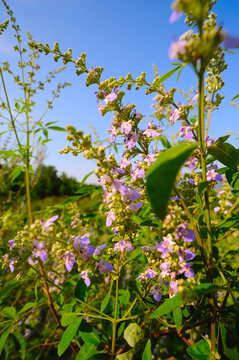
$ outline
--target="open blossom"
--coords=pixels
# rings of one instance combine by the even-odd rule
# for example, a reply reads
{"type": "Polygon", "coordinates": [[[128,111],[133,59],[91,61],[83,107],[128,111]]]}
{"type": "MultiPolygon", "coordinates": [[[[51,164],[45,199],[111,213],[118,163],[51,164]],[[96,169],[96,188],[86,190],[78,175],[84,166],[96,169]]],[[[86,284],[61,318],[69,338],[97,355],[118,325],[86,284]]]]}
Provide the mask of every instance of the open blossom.
{"type": "Polygon", "coordinates": [[[176,109],[172,112],[171,113],[170,120],[173,124],[179,119],[181,114],[181,110],[180,109],[176,109]]]}
{"type": "Polygon", "coordinates": [[[102,274],[104,272],[109,272],[113,270],[113,268],[112,264],[111,264],[107,262],[104,263],[102,258],[99,263],[96,263],[96,270],[97,270],[102,274]]]}
{"type": "Polygon", "coordinates": [[[171,273],[170,264],[171,266],[171,261],[166,261],[168,262],[164,262],[160,265],[161,273],[162,274],[160,274],[162,278],[164,278],[170,275],[171,273]]]}
{"type": "Polygon", "coordinates": [[[122,132],[127,135],[128,134],[130,133],[132,129],[132,125],[130,121],[126,121],[128,122],[123,122],[121,125],[122,132]]]}
{"type": "Polygon", "coordinates": [[[131,243],[127,242],[125,241],[127,240],[124,240],[120,241],[114,245],[114,252],[121,251],[121,252],[128,251],[132,251],[133,249],[133,247],[131,243]]]}
{"type": "Polygon", "coordinates": [[[186,140],[191,140],[193,139],[193,135],[191,126],[185,126],[181,127],[179,132],[179,136],[183,137],[186,140]]]}
{"type": "Polygon", "coordinates": [[[150,279],[155,278],[158,274],[159,273],[152,268],[150,266],[145,272],[146,277],[150,279]]]}
{"type": "Polygon", "coordinates": [[[131,173],[132,178],[135,180],[139,179],[137,178],[142,178],[145,174],[145,170],[137,168],[136,170],[132,170],[131,173]]]}
{"type": "MultiPolygon", "coordinates": [[[[5,261],[7,262],[10,269],[11,273],[13,273],[15,268],[14,265],[16,261],[16,259],[12,259],[5,261]]],[[[8,259],[8,254],[6,254],[2,256],[2,259],[8,259]]]]}
{"type": "MultiPolygon", "coordinates": [[[[178,291],[178,282],[176,281],[171,281],[170,284],[170,291],[171,291],[173,295],[174,296],[178,291]]],[[[172,295],[170,296],[171,298],[172,296],[172,295]]]]}
{"type": "Polygon", "coordinates": [[[138,141],[138,137],[136,133],[135,132],[131,132],[133,133],[127,134],[127,136],[124,142],[125,142],[125,146],[130,150],[131,149],[136,145],[136,141],[138,141]]]}
{"type": "Polygon", "coordinates": [[[65,262],[66,269],[70,272],[72,269],[74,265],[75,261],[75,256],[72,252],[68,251],[60,258],[63,258],[65,262]]]}
{"type": "Polygon", "coordinates": [[[145,159],[144,160],[147,164],[149,166],[155,162],[156,158],[157,158],[155,153],[151,155],[147,155],[145,159]]]}
{"type": "Polygon", "coordinates": [[[89,272],[89,269],[86,270],[81,272],[80,275],[81,278],[85,280],[84,281],[86,285],[87,286],[89,287],[91,283],[90,279],[89,278],[89,274],[88,276],[89,272]]]}
{"type": "Polygon", "coordinates": [[[187,278],[191,278],[195,276],[194,272],[192,268],[192,263],[185,263],[187,262],[179,264],[181,265],[181,271],[180,269],[178,273],[180,274],[184,273],[184,276],[187,278]]]}
{"type": "Polygon", "coordinates": [[[45,241],[38,241],[34,240],[32,249],[33,251],[33,255],[40,258],[42,262],[46,262],[48,257],[48,256],[45,250],[45,241]]]}
{"type": "Polygon", "coordinates": [[[162,291],[160,287],[161,286],[156,286],[152,287],[151,291],[150,291],[153,296],[155,300],[156,301],[160,301],[162,297],[162,291]]]}
{"type": "Polygon", "coordinates": [[[169,23],[172,24],[179,20],[182,16],[183,14],[183,12],[180,12],[176,10],[174,10],[171,14],[169,19],[169,23]]]}
{"type": "Polygon", "coordinates": [[[42,228],[45,232],[48,232],[49,231],[49,227],[53,224],[53,222],[57,220],[59,216],[57,215],[55,216],[54,216],[45,222],[44,221],[40,219],[41,224],[42,228]]]}
{"type": "Polygon", "coordinates": [[[14,249],[12,248],[16,246],[16,245],[13,239],[11,239],[8,241],[10,248],[10,250],[14,249]]]}
{"type": "Polygon", "coordinates": [[[180,224],[176,229],[176,239],[180,239],[181,238],[186,242],[193,242],[195,239],[195,234],[193,230],[187,228],[188,226],[187,222],[182,224],[180,224]]]}
{"type": "Polygon", "coordinates": [[[216,164],[211,164],[207,169],[210,171],[207,171],[207,179],[208,181],[213,180],[217,182],[218,181],[219,181],[223,180],[223,176],[217,173],[217,171],[216,171],[218,168],[216,164]]]}
{"type": "Polygon", "coordinates": [[[117,98],[117,94],[116,93],[112,93],[108,95],[107,95],[104,100],[107,105],[111,102],[112,102],[117,98]]]}
{"type": "Polygon", "coordinates": [[[191,170],[193,171],[199,163],[198,159],[194,157],[190,157],[185,164],[186,165],[188,165],[190,169],[191,170]]]}
{"type": "Polygon", "coordinates": [[[185,54],[186,50],[187,42],[186,40],[177,40],[173,42],[170,47],[169,50],[168,54],[170,59],[172,60],[178,58],[180,54],[181,55],[185,54]]]}
{"type": "Polygon", "coordinates": [[[164,240],[163,241],[158,243],[155,245],[155,249],[162,253],[162,258],[165,258],[168,254],[173,252],[173,249],[172,249],[175,244],[176,243],[172,240],[172,236],[168,237],[163,237],[164,240]]]}

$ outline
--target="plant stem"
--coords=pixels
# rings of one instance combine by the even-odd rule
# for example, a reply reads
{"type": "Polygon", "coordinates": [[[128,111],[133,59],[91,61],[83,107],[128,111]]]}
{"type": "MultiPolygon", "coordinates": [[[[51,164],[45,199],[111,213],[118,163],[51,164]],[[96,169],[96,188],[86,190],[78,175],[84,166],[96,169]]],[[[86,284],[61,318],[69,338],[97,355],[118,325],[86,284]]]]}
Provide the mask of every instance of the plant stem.
{"type": "Polygon", "coordinates": [[[111,349],[112,359],[114,359],[115,352],[116,338],[117,322],[117,318],[118,300],[118,296],[119,284],[119,280],[117,277],[116,282],[116,290],[115,301],[115,305],[114,320],[112,326],[113,324],[113,332],[112,341],[112,345],[111,349]]]}
{"type": "MultiPolygon", "coordinates": [[[[198,114],[198,121],[199,125],[198,129],[200,146],[201,161],[202,173],[202,182],[207,181],[207,177],[206,172],[207,172],[206,163],[206,155],[205,146],[204,131],[205,133],[204,126],[204,67],[202,62],[200,66],[199,77],[199,91],[198,114]]],[[[213,283],[213,242],[211,228],[210,206],[209,199],[209,194],[207,189],[205,192],[205,213],[207,229],[208,251],[208,259],[209,271],[211,275],[211,283],[213,283]]],[[[216,332],[214,310],[214,300],[213,295],[209,298],[210,305],[211,327],[211,354],[215,354],[215,348],[216,332]]]]}
{"type": "Polygon", "coordinates": [[[11,109],[7,92],[4,79],[3,76],[1,66],[0,68],[0,74],[3,86],[6,99],[7,103],[8,110],[10,117],[13,128],[19,149],[23,148],[22,147],[22,146],[19,139],[18,134],[16,129],[14,120],[12,114],[11,109]]]}

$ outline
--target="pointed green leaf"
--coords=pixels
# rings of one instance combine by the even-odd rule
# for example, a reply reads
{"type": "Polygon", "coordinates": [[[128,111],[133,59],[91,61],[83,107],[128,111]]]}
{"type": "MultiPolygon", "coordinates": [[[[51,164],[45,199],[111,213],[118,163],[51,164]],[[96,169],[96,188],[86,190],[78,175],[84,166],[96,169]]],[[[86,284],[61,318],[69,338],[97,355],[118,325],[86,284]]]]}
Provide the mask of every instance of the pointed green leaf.
{"type": "Polygon", "coordinates": [[[237,149],[232,145],[229,143],[223,142],[225,143],[221,143],[215,144],[213,145],[208,148],[208,152],[212,155],[219,161],[223,164],[231,168],[236,170],[239,163],[239,158],[237,149]]]}
{"type": "Polygon", "coordinates": [[[22,170],[22,166],[17,166],[14,170],[11,175],[11,180],[12,182],[21,174],[22,170]]]}
{"type": "Polygon", "coordinates": [[[79,332],[82,339],[85,343],[93,344],[97,345],[100,344],[101,341],[97,332],[94,328],[92,332],[85,332],[81,331],[79,332]]]}
{"type": "Polygon", "coordinates": [[[181,307],[178,307],[174,309],[173,312],[173,316],[177,331],[179,331],[181,327],[182,323],[182,312],[181,307]]]}
{"type": "Polygon", "coordinates": [[[132,323],[128,325],[128,326],[124,331],[124,338],[131,347],[135,347],[137,343],[139,343],[144,337],[144,331],[140,328],[138,324],[134,323],[132,323]]]}
{"type": "Polygon", "coordinates": [[[38,304],[34,302],[29,302],[28,304],[27,302],[19,312],[18,314],[21,314],[30,309],[36,306],[38,304]]]}
{"type": "Polygon", "coordinates": [[[146,345],[143,353],[142,360],[152,360],[151,344],[151,340],[149,339],[146,345]]]}
{"type": "Polygon", "coordinates": [[[64,128],[57,126],[48,126],[48,130],[49,129],[57,131],[61,131],[65,132],[66,130],[64,128]]]}
{"type": "Polygon", "coordinates": [[[6,317],[14,319],[16,315],[16,309],[13,307],[7,307],[3,309],[2,312],[1,312],[4,317],[6,317]]]}
{"type": "Polygon", "coordinates": [[[105,309],[110,299],[111,293],[111,287],[109,291],[103,300],[101,304],[101,311],[102,313],[105,309]]]}
{"type": "Polygon", "coordinates": [[[176,177],[179,170],[184,163],[191,154],[197,147],[199,143],[196,143],[189,145],[186,143],[181,143],[161,153],[155,163],[150,167],[147,176],[147,181],[146,186],[149,197],[152,207],[154,211],[161,220],[163,220],[166,214],[167,206],[176,177]]]}
{"type": "Polygon", "coordinates": [[[207,341],[203,340],[200,340],[198,343],[187,348],[187,352],[193,359],[198,360],[209,360],[210,356],[210,347],[207,341]]]}
{"type": "Polygon", "coordinates": [[[75,290],[75,297],[82,301],[86,301],[88,288],[87,287],[83,279],[80,279],[77,284],[75,290]]]}
{"type": "Polygon", "coordinates": [[[11,331],[13,325],[12,325],[6,329],[2,334],[0,338],[0,356],[1,354],[3,349],[9,335],[11,331]]]}
{"type": "Polygon", "coordinates": [[[176,66],[176,67],[172,69],[160,77],[157,78],[154,82],[152,87],[154,88],[152,89],[155,89],[162,83],[170,77],[182,67],[180,66],[176,66]]]}
{"type": "Polygon", "coordinates": [[[117,355],[116,359],[119,360],[133,360],[135,352],[135,349],[134,348],[122,354],[118,355],[117,355]]]}
{"type": "Polygon", "coordinates": [[[86,360],[90,359],[93,355],[99,353],[99,352],[95,350],[96,348],[96,346],[92,344],[86,343],[84,343],[77,355],[75,359],[76,360],[86,360]]]}
{"type": "Polygon", "coordinates": [[[72,339],[75,335],[80,325],[82,318],[78,317],[66,328],[65,332],[64,332],[59,344],[58,345],[58,356],[60,356],[65,352],[69,345],[72,339]]]}
{"type": "Polygon", "coordinates": [[[239,359],[239,355],[237,347],[237,343],[235,341],[234,336],[232,336],[228,330],[220,323],[219,325],[221,336],[223,348],[224,355],[226,355],[228,359],[233,359],[237,360],[239,359]]]}
{"type": "Polygon", "coordinates": [[[163,304],[158,307],[151,315],[150,317],[153,318],[159,317],[169,313],[183,304],[183,301],[180,295],[178,294],[176,295],[170,299],[166,299],[163,304]]]}
{"type": "Polygon", "coordinates": [[[235,99],[239,98],[239,94],[235,95],[231,100],[232,101],[237,100],[235,99]]]}

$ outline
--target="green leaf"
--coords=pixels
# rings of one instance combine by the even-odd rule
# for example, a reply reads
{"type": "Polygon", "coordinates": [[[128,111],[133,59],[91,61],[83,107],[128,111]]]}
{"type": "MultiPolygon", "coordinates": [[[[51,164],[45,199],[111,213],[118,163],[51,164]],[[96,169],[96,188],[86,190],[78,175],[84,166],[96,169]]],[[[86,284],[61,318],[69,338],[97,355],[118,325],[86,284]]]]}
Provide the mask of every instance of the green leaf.
{"type": "Polygon", "coordinates": [[[146,345],[142,356],[142,360],[152,360],[151,344],[151,340],[149,339],[146,345]]]}
{"type": "Polygon", "coordinates": [[[219,161],[223,164],[231,168],[236,170],[239,163],[239,158],[237,150],[234,146],[229,143],[224,143],[214,144],[208,148],[208,152],[212,155],[219,161]]]}
{"type": "Polygon", "coordinates": [[[182,312],[181,307],[176,307],[178,308],[173,309],[173,316],[177,331],[179,331],[181,327],[182,323],[182,312]]]}
{"type": "Polygon", "coordinates": [[[85,343],[95,344],[96,345],[100,344],[101,341],[99,336],[96,330],[94,328],[92,332],[85,332],[81,331],[79,332],[82,339],[85,343]]]}
{"type": "Polygon", "coordinates": [[[201,182],[198,186],[198,192],[200,197],[202,197],[207,188],[210,183],[209,181],[205,181],[201,182]]]}
{"type": "Polygon", "coordinates": [[[176,66],[176,67],[172,69],[160,77],[157,78],[154,82],[152,88],[155,89],[162,83],[170,77],[182,67],[180,66],[176,66]]]}
{"type": "Polygon", "coordinates": [[[141,221],[140,226],[146,226],[155,227],[159,227],[160,224],[155,223],[151,220],[146,220],[142,222],[141,221]]]}
{"type": "Polygon", "coordinates": [[[239,98],[239,94],[236,95],[230,100],[233,101],[238,98],[239,98]]]}
{"type": "Polygon", "coordinates": [[[42,129],[43,131],[44,136],[48,139],[48,133],[47,129],[42,128],[44,129],[42,129]]]}
{"type": "Polygon", "coordinates": [[[198,147],[198,143],[196,143],[189,145],[186,143],[181,143],[161,153],[155,163],[149,168],[147,175],[147,181],[146,186],[149,197],[152,207],[154,211],[161,220],[163,220],[166,214],[167,205],[169,200],[174,183],[178,172],[181,167],[194,150],[198,147]]]}
{"type": "Polygon", "coordinates": [[[226,176],[227,180],[231,186],[232,186],[234,190],[239,190],[239,172],[236,172],[230,169],[229,168],[226,172],[226,176]]]}
{"type": "Polygon", "coordinates": [[[183,304],[183,301],[180,295],[178,294],[176,295],[170,299],[166,299],[163,304],[158,307],[151,315],[150,317],[153,318],[159,317],[169,313],[183,304]]]}
{"type": "Polygon", "coordinates": [[[13,307],[7,307],[5,308],[1,311],[1,312],[4,317],[6,317],[14,319],[16,315],[16,309],[13,307]]]}
{"type": "Polygon", "coordinates": [[[17,166],[14,170],[11,175],[11,182],[13,182],[21,173],[23,168],[21,167],[23,166],[17,166]]]}
{"type": "Polygon", "coordinates": [[[24,360],[26,356],[26,341],[24,337],[18,332],[14,332],[13,334],[14,336],[17,340],[20,346],[21,351],[20,352],[21,359],[24,360]]]}
{"type": "Polygon", "coordinates": [[[237,348],[237,344],[233,338],[228,330],[220,323],[219,322],[219,326],[221,335],[222,343],[224,354],[225,355],[229,358],[228,359],[238,360],[239,358],[239,354],[237,348]]]}
{"type": "Polygon", "coordinates": [[[80,300],[85,302],[87,298],[87,295],[88,289],[83,279],[80,279],[77,283],[75,290],[75,297],[79,299],[80,300]]]}
{"type": "Polygon", "coordinates": [[[19,312],[18,314],[21,314],[30,309],[36,306],[38,304],[35,302],[29,302],[28,304],[27,302],[19,312]]]}
{"type": "Polygon", "coordinates": [[[172,147],[172,146],[168,139],[164,136],[160,136],[160,140],[163,146],[168,149],[172,147]]]}
{"type": "Polygon", "coordinates": [[[60,356],[65,352],[69,345],[72,339],[75,335],[79,327],[82,320],[82,318],[81,317],[77,317],[66,329],[65,332],[64,332],[59,344],[58,345],[58,356],[60,356]]]}
{"type": "Polygon", "coordinates": [[[105,309],[110,299],[111,293],[111,287],[109,291],[103,300],[101,304],[101,308],[100,309],[102,313],[105,309]]]}
{"type": "Polygon", "coordinates": [[[135,349],[132,349],[122,354],[118,355],[117,355],[116,359],[119,360],[133,360],[135,352],[135,349]]]}
{"type": "Polygon", "coordinates": [[[216,145],[226,142],[225,141],[231,136],[229,135],[225,135],[223,136],[218,138],[213,145],[217,144],[216,145]]]}
{"type": "Polygon", "coordinates": [[[144,339],[144,331],[140,328],[138,324],[134,323],[132,323],[128,325],[128,326],[124,331],[124,338],[131,347],[135,347],[138,343],[144,339]]]}
{"type": "Polygon", "coordinates": [[[86,360],[90,359],[93,355],[99,353],[98,351],[95,351],[96,347],[95,345],[87,343],[84,343],[77,355],[75,359],[76,360],[86,360]]]}
{"type": "Polygon", "coordinates": [[[62,326],[66,327],[67,326],[72,323],[77,316],[77,313],[71,312],[67,313],[63,313],[62,315],[61,322],[62,326]]]}
{"type": "Polygon", "coordinates": [[[210,347],[207,341],[203,340],[200,340],[197,344],[187,348],[187,352],[193,359],[198,360],[209,360],[210,356],[210,347]]]}
{"type": "Polygon", "coordinates": [[[53,130],[57,131],[61,131],[65,132],[66,130],[64,128],[57,126],[50,126],[47,128],[53,130]]]}
{"type": "Polygon", "coordinates": [[[5,330],[2,334],[0,338],[0,356],[1,354],[3,349],[9,335],[13,326],[13,324],[5,330]]]}
{"type": "Polygon", "coordinates": [[[25,278],[27,277],[23,278],[19,280],[15,280],[15,279],[8,282],[8,283],[0,292],[0,298],[4,298],[4,297],[8,296],[9,292],[11,292],[11,290],[20,285],[21,285],[21,282],[24,281],[28,280],[29,282],[29,278],[25,278]]]}
{"type": "Polygon", "coordinates": [[[16,102],[15,105],[16,108],[19,112],[21,108],[19,103],[16,102]]]}

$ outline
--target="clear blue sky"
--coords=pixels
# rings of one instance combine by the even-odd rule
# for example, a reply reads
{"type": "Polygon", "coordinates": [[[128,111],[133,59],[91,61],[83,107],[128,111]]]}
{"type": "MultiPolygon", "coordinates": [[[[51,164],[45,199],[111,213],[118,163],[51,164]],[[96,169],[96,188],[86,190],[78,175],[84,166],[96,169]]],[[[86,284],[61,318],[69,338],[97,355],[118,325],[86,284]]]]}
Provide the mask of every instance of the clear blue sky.
{"type": "MultiPolygon", "coordinates": [[[[168,21],[171,11],[170,6],[171,2],[166,0],[123,0],[117,1],[99,0],[9,0],[8,2],[13,11],[22,30],[27,29],[33,34],[34,40],[53,45],[55,41],[59,41],[62,52],[72,47],[74,57],[78,58],[82,51],[87,52],[87,61],[88,67],[101,66],[105,69],[103,77],[126,75],[130,71],[135,78],[144,70],[149,80],[153,78],[152,64],[156,64],[161,75],[172,68],[168,55],[168,49],[174,37],[180,36],[187,28],[182,18],[171,26],[168,21]]],[[[56,100],[54,110],[48,113],[45,121],[59,121],[58,125],[64,127],[68,124],[72,124],[79,129],[89,132],[88,126],[92,125],[99,131],[101,138],[106,138],[111,116],[101,117],[98,111],[94,91],[97,89],[92,86],[87,89],[84,85],[84,77],[75,77],[73,65],[61,75],[59,81],[70,81],[73,85],[62,92],[60,99],[56,100]]],[[[227,54],[227,60],[230,68],[223,73],[226,84],[223,90],[225,94],[225,101],[219,111],[215,111],[212,118],[211,136],[218,137],[225,134],[226,130],[238,131],[238,110],[230,104],[230,99],[239,92],[239,74],[238,70],[239,56],[238,51],[236,55],[227,54]]],[[[53,165],[60,171],[64,171],[80,179],[88,172],[94,168],[94,164],[90,161],[68,155],[59,155],[58,151],[67,145],[64,133],[57,133],[52,133],[53,141],[48,144],[45,163],[53,165]]],[[[219,0],[214,10],[218,15],[218,20],[231,35],[239,37],[239,0],[219,0]]],[[[125,98],[124,102],[135,102],[137,110],[146,115],[151,115],[152,95],[144,96],[144,89],[137,92],[133,89],[125,98]]],[[[0,51],[1,61],[17,62],[17,56],[11,49],[15,43],[11,32],[7,32],[0,40],[0,51]]],[[[188,91],[192,86],[196,86],[196,80],[192,70],[187,68],[176,85],[174,76],[165,83],[165,87],[176,86],[188,91]]],[[[57,67],[50,54],[47,58],[43,56],[42,69],[42,74],[57,67]]],[[[36,117],[45,106],[46,95],[40,95],[36,117]]],[[[17,97],[14,86],[8,83],[8,89],[12,99],[17,97]]],[[[7,19],[2,5],[0,5],[0,21],[7,19]]],[[[235,136],[232,136],[234,145],[236,143],[235,136]]]]}

